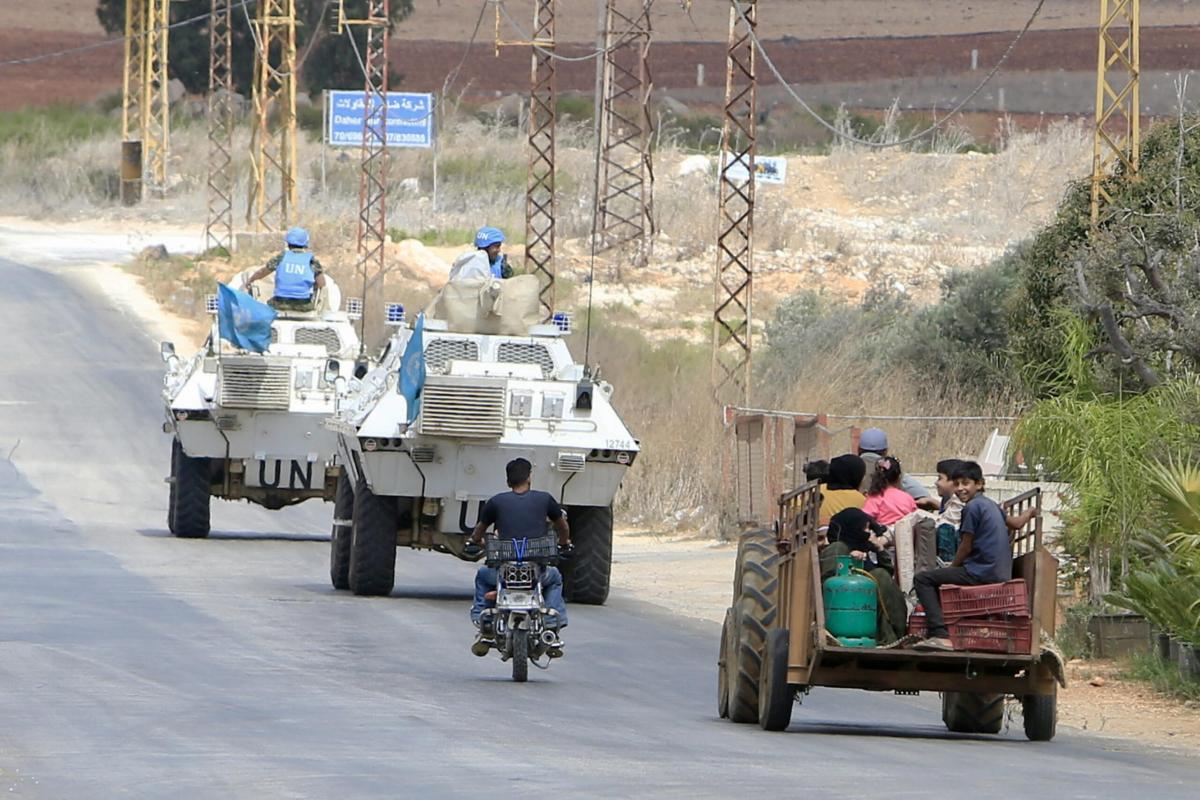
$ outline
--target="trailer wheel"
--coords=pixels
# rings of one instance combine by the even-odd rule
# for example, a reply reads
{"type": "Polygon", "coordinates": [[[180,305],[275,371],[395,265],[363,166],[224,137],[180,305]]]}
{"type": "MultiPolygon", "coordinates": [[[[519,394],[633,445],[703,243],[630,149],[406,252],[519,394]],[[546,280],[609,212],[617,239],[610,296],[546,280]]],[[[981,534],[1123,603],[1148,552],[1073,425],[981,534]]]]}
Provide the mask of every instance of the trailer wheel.
{"type": "Polygon", "coordinates": [[[394,585],[394,578],[399,516],[395,497],[375,496],[361,476],[354,492],[352,531],[348,577],[350,589],[357,596],[378,596],[390,594],[394,585]]]}
{"type": "Polygon", "coordinates": [[[1050,741],[1055,736],[1057,719],[1056,692],[1056,688],[1049,695],[1027,695],[1022,698],[1022,707],[1025,733],[1027,738],[1032,741],[1050,741]]]}
{"type": "Polygon", "coordinates": [[[334,519],[331,532],[330,573],[332,586],[339,590],[350,589],[349,574],[353,530],[352,523],[354,504],[354,494],[348,473],[344,469],[338,477],[334,507],[334,519]],[[338,524],[343,520],[347,524],[338,524]]]}
{"type": "Polygon", "coordinates": [[[942,694],[942,719],[948,730],[959,733],[992,734],[999,733],[1003,725],[1004,713],[1004,695],[955,692],[947,692],[942,694]]]}
{"type": "Polygon", "coordinates": [[[613,516],[611,506],[571,506],[568,510],[568,520],[575,549],[572,558],[563,564],[564,596],[568,601],[593,605],[603,605],[609,593],[612,561],[613,533],[613,516]]]}
{"type": "Polygon", "coordinates": [[[753,644],[747,641],[747,633],[745,623],[746,615],[736,606],[731,610],[732,614],[726,659],[728,704],[728,718],[735,723],[754,723],[758,721],[758,681],[761,665],[761,654],[753,644]]]}
{"type": "Polygon", "coordinates": [[[773,627],[768,633],[763,657],[759,690],[759,704],[758,713],[760,726],[766,731],[784,731],[790,723],[796,693],[789,685],[787,679],[789,639],[788,630],[773,627]]]}
{"type": "Polygon", "coordinates": [[[727,658],[730,641],[734,638],[732,633],[734,609],[730,608],[726,612],[721,630],[720,647],[718,656],[717,699],[718,714],[720,718],[725,719],[730,716],[729,707],[729,674],[727,658]]]}
{"type": "Polygon", "coordinates": [[[205,538],[210,532],[210,459],[202,457],[193,458],[186,455],[178,439],[174,439],[172,449],[172,493],[170,514],[168,523],[171,533],[182,538],[205,538]]]}
{"type": "Polygon", "coordinates": [[[779,583],[778,572],[780,557],[776,548],[774,535],[766,529],[744,533],[739,541],[739,553],[734,585],[739,589],[734,598],[734,629],[737,633],[735,657],[728,661],[727,668],[730,673],[730,718],[737,722],[758,722],[760,673],[768,634],[776,619],[779,583]]]}

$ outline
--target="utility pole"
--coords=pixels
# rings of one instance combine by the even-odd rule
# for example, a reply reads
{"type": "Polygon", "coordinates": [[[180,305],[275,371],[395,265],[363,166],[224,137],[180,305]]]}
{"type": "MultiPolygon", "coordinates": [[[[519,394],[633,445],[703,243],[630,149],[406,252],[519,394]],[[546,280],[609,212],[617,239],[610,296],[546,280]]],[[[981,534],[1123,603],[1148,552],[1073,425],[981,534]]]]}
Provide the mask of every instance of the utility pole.
{"type": "Polygon", "coordinates": [[[648,59],[651,40],[650,0],[607,0],[603,39],[601,143],[602,170],[599,202],[601,246],[606,249],[632,246],[632,262],[641,265],[649,261],[654,231],[653,208],[653,167],[650,147],[653,124],[648,110],[652,86],[648,59]]]}
{"type": "Polygon", "coordinates": [[[126,205],[140,202],[144,183],[159,194],[166,189],[166,169],[169,145],[168,48],[169,0],[125,0],[126,28],[123,79],[121,196],[126,205]]]}
{"type": "Polygon", "coordinates": [[[366,17],[362,19],[347,19],[343,0],[339,4],[338,32],[353,37],[353,27],[361,27],[365,33],[365,57],[361,65],[364,71],[364,121],[362,142],[358,231],[358,268],[362,281],[363,314],[360,320],[360,355],[365,352],[367,309],[376,305],[367,302],[368,291],[385,275],[386,213],[387,137],[386,132],[388,80],[389,0],[369,0],[366,17]]]}
{"type": "Polygon", "coordinates": [[[1100,13],[1091,202],[1091,223],[1094,229],[1101,223],[1104,209],[1113,200],[1103,184],[1117,170],[1126,179],[1137,175],[1140,158],[1140,112],[1139,93],[1140,71],[1140,0],[1100,0],[1100,13]]]}
{"type": "Polygon", "coordinates": [[[232,139],[234,123],[231,58],[232,46],[232,0],[212,0],[210,21],[210,63],[209,92],[207,100],[208,132],[207,212],[205,234],[205,247],[209,250],[223,250],[227,253],[233,253],[233,199],[234,179],[232,159],[232,139]]]}
{"type": "Polygon", "coordinates": [[[718,190],[718,231],[713,339],[712,382],[715,394],[719,400],[735,389],[741,402],[749,405],[751,387],[753,256],[752,242],[755,195],[756,112],[757,82],[755,45],[752,37],[757,23],[757,0],[739,0],[731,9],[728,45],[724,121],[721,142],[721,166],[718,190]]]}
{"type": "Polygon", "coordinates": [[[251,30],[256,50],[253,89],[254,123],[251,142],[252,181],[247,220],[258,231],[280,231],[288,226],[296,199],[296,85],[295,0],[259,0],[257,15],[251,30]],[[276,127],[270,126],[272,111],[277,115],[276,127]]]}
{"type": "Polygon", "coordinates": [[[538,275],[540,284],[539,299],[543,320],[549,320],[553,314],[555,301],[555,152],[556,96],[555,62],[553,52],[555,45],[555,0],[535,0],[531,41],[503,41],[500,36],[501,5],[496,3],[496,30],[495,45],[497,56],[502,46],[531,46],[531,83],[528,142],[529,148],[529,163],[527,180],[525,261],[527,273],[538,275]]]}

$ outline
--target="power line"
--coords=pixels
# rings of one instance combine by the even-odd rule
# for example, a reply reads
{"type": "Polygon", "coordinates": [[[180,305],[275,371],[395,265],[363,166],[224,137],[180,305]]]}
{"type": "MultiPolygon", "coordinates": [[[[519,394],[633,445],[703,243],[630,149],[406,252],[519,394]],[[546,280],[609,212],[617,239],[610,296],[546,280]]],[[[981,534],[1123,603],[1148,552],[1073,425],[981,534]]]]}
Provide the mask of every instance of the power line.
{"type": "Polygon", "coordinates": [[[838,129],[829,123],[815,111],[808,104],[783,77],[764,47],[761,41],[748,23],[744,13],[735,0],[731,0],[731,5],[749,29],[749,36],[770,71],[793,99],[820,124],[840,139],[864,146],[881,149],[905,145],[919,140],[943,127],[980,93],[998,72],[1007,60],[1012,52],[1040,14],[1047,0],[1040,0],[1024,26],[1010,44],[1001,57],[977,87],[960,102],[949,111],[948,115],[920,132],[896,141],[883,143],[859,138],[838,129]]]}
{"type": "MultiPolygon", "coordinates": [[[[145,38],[158,32],[157,27],[133,37],[122,36],[82,46],[22,58],[0,61],[0,67],[28,64],[89,51],[123,43],[130,38],[145,38]]],[[[167,25],[167,31],[204,21],[212,16],[210,12],[167,25]]],[[[237,5],[244,9],[248,5],[257,0],[243,0],[237,5]]]]}
{"type": "Polygon", "coordinates": [[[534,37],[527,33],[508,12],[503,0],[488,0],[488,2],[494,2],[501,13],[518,34],[536,50],[553,60],[574,63],[589,61],[605,55],[620,48],[640,34],[628,34],[608,47],[595,50],[587,54],[579,56],[563,56],[542,47],[535,41],[534,37]]]}

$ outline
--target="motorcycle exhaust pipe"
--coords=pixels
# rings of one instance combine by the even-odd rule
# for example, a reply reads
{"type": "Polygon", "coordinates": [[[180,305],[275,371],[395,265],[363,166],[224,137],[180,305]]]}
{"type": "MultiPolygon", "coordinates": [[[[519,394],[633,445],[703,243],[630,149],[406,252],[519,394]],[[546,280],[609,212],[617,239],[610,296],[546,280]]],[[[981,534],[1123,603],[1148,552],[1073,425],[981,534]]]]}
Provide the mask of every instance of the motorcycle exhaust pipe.
{"type": "Polygon", "coordinates": [[[557,637],[553,631],[546,630],[541,633],[540,638],[542,644],[548,647],[556,644],[557,637]]]}

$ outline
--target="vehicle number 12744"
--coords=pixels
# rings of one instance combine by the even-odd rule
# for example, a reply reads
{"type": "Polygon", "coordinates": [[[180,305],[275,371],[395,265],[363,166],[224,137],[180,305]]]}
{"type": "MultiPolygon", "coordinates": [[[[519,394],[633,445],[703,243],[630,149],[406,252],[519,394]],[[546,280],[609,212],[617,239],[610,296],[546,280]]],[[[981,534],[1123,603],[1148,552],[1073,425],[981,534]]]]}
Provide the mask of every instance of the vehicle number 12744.
{"type": "Polygon", "coordinates": [[[633,440],[619,439],[606,439],[605,447],[609,449],[631,449],[635,446],[633,440]]]}

